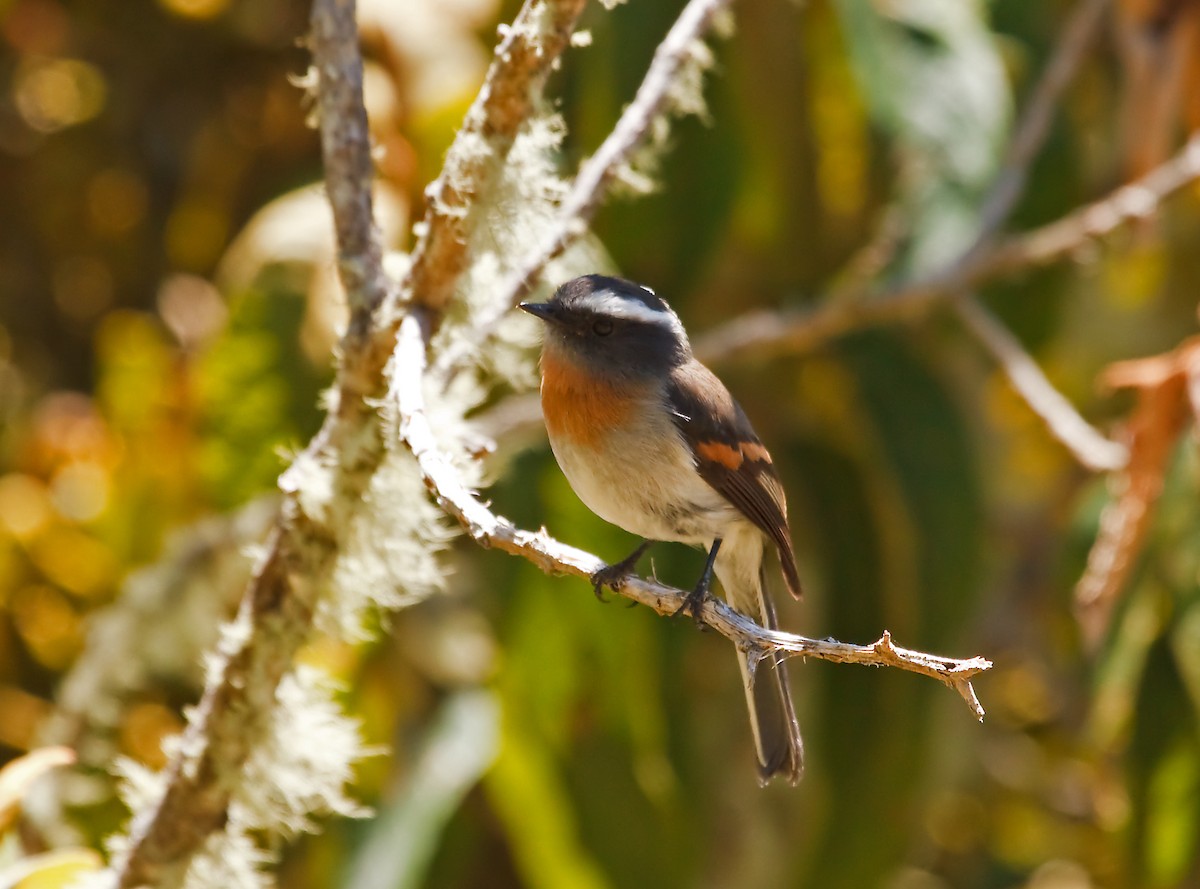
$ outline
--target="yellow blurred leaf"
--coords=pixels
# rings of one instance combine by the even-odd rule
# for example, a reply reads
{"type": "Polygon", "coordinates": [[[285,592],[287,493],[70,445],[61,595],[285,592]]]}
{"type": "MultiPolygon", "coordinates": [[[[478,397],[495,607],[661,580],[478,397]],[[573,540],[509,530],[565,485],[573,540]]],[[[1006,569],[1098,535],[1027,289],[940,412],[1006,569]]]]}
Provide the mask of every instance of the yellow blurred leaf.
{"type": "Polygon", "coordinates": [[[19,861],[0,872],[0,887],[15,889],[66,889],[86,874],[97,872],[103,868],[103,861],[97,852],[85,848],[68,848],[33,856],[19,861]]]}
{"type": "Polygon", "coordinates": [[[107,83],[99,68],[87,62],[73,59],[41,58],[26,61],[18,70],[14,79],[13,95],[18,110],[28,126],[42,133],[51,133],[82,123],[95,117],[104,109],[107,96],[107,83]]]}
{"type": "Polygon", "coordinates": [[[163,739],[181,732],[183,725],[174,712],[157,702],[144,702],[136,704],[129,709],[120,731],[120,746],[124,753],[139,762],[155,769],[163,768],[168,763],[163,747],[163,739]]]}
{"type": "Polygon", "coordinates": [[[73,527],[59,525],[52,527],[40,536],[31,547],[30,554],[36,564],[49,580],[76,595],[91,596],[104,591],[113,580],[118,570],[117,559],[108,547],[97,539],[73,527]]]}
{"type": "Polygon", "coordinates": [[[60,591],[52,587],[40,584],[24,587],[14,596],[12,602],[13,622],[31,654],[44,666],[57,670],[64,669],[76,655],[82,643],[82,621],[70,603],[60,591]]]}
{"type": "Polygon", "coordinates": [[[121,430],[136,429],[149,422],[166,401],[172,355],[165,332],[157,321],[148,314],[119,309],[105,315],[95,333],[95,348],[100,377],[97,387],[97,401],[116,427],[121,430]]]}
{"type": "Polygon", "coordinates": [[[44,485],[39,479],[24,474],[12,473],[0,478],[0,525],[17,539],[24,540],[36,535],[44,526],[51,513],[49,498],[44,485]]]}

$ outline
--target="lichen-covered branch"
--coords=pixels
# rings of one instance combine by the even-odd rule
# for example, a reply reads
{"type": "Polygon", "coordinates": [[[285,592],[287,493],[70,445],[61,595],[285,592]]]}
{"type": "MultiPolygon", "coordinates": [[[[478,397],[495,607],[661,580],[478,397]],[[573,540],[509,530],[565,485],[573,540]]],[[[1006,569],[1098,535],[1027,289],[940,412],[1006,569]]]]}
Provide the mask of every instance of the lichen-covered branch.
{"type": "MultiPolygon", "coordinates": [[[[369,462],[380,454],[373,413],[360,396],[370,388],[344,364],[339,373],[339,395],[321,430],[281,480],[285,498],[242,602],[233,632],[227,634],[206,688],[162,780],[162,790],[155,803],[135,813],[127,837],[113,863],[113,885],[123,888],[180,886],[198,850],[230,821],[230,806],[237,775],[268,735],[277,693],[299,647],[309,638],[322,589],[336,556],[336,539],[326,511],[335,498],[357,503],[369,479],[369,462]],[[305,489],[299,466],[320,467],[330,484],[319,496],[305,489]]],[[[343,357],[361,353],[373,312],[386,293],[379,244],[371,214],[369,144],[361,91],[361,69],[353,0],[316,0],[312,10],[313,48],[329,191],[342,259],[338,266],[353,314],[343,347],[343,357]]]]}
{"type": "MultiPolygon", "coordinates": [[[[427,330],[438,321],[468,258],[458,225],[472,200],[488,188],[492,172],[535,107],[542,82],[566,44],[584,0],[529,0],[498,50],[496,59],[438,186],[433,189],[424,233],[403,286],[391,291],[384,275],[370,200],[370,147],[361,93],[361,68],[352,0],[314,0],[312,21],[317,103],[322,126],[327,181],[341,257],[339,269],[352,311],[329,413],[322,428],[281,479],[283,503],[234,624],[214,662],[210,682],[161,781],[161,793],[137,812],[114,860],[111,886],[181,886],[199,852],[236,817],[233,808],[241,773],[270,734],[278,696],[300,646],[309,638],[339,551],[338,532],[361,503],[386,455],[370,395],[381,388],[382,369],[393,349],[400,318],[417,318],[398,309],[403,304],[422,316],[427,330]]],[[[286,826],[295,827],[298,811],[286,826]]]]}
{"type": "MultiPolygon", "coordinates": [[[[450,459],[440,449],[426,415],[421,384],[425,374],[428,327],[415,312],[402,320],[396,352],[389,367],[389,402],[395,405],[398,417],[398,435],[414,454],[430,491],[440,506],[457,520],[477,543],[525,558],[545,572],[587,578],[605,565],[596,556],[555,540],[547,532],[522,530],[492,511],[464,484],[450,459]]],[[[720,601],[709,596],[699,618],[746,651],[760,658],[776,655],[796,655],[846,663],[894,667],[934,678],[958,692],[980,720],[985,714],[975,694],[971,679],[993,665],[985,658],[954,659],[896,647],[887,631],[872,645],[858,645],[829,640],[821,640],[765,629],[720,601]]],[[[677,613],[688,593],[643,578],[629,577],[617,585],[617,592],[664,615],[677,613]]]]}
{"type": "Polygon", "coordinates": [[[478,320],[456,348],[442,353],[431,372],[435,378],[451,375],[491,336],[510,309],[533,288],[546,266],[583,236],[614,182],[639,148],[650,138],[656,122],[666,114],[677,100],[679,75],[686,66],[695,63],[699,42],[731,4],[733,0],[690,0],[656,51],[647,73],[634,98],[597,151],[582,165],[561,205],[558,222],[544,241],[530,251],[516,271],[497,291],[490,311],[478,320]]]}
{"type": "Polygon", "coordinates": [[[345,346],[360,349],[370,329],[372,315],[386,297],[389,287],[382,265],[382,248],[373,216],[371,189],[362,185],[371,181],[373,170],[369,130],[362,100],[363,65],[357,42],[356,3],[352,0],[314,3],[311,18],[311,44],[317,86],[315,99],[321,126],[322,157],[326,173],[326,193],[334,212],[339,272],[350,308],[350,319],[345,346]]]}
{"type": "Polygon", "coordinates": [[[560,223],[549,239],[530,254],[520,269],[498,294],[496,304],[501,309],[510,308],[526,295],[546,264],[557,257],[584,233],[618,174],[648,137],[655,122],[665,114],[678,93],[680,72],[693,60],[697,43],[712,27],[722,13],[732,4],[732,0],[690,0],[656,50],[648,71],[634,98],[609,135],[588,161],[581,167],[561,208],[560,223]]]}
{"type": "Polygon", "coordinates": [[[518,132],[535,111],[535,102],[547,77],[566,46],[587,0],[527,0],[512,24],[504,30],[485,81],[448,152],[441,175],[426,190],[427,205],[419,239],[412,252],[412,263],[399,291],[403,302],[414,298],[439,313],[450,303],[456,284],[469,263],[467,214],[477,195],[483,191],[508,152],[518,132]]]}
{"type": "Polygon", "coordinates": [[[266,559],[259,566],[247,597],[243,600],[239,621],[263,638],[272,637],[280,641],[269,644],[245,645],[227,655],[219,681],[208,687],[165,777],[165,789],[156,806],[135,814],[126,852],[115,864],[117,886],[124,889],[181,885],[193,855],[226,822],[231,790],[222,777],[245,762],[262,730],[261,722],[271,711],[274,693],[304,635],[295,630],[311,623],[312,603],[307,597],[296,595],[287,582],[285,565],[290,547],[285,542],[283,528],[275,531],[266,559]]]}

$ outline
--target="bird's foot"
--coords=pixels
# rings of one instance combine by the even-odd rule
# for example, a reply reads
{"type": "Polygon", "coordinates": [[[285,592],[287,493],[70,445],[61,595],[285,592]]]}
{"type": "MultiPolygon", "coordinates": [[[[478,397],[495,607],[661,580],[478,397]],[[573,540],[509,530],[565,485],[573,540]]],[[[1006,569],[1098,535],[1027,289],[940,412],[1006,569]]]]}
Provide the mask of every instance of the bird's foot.
{"type": "Polygon", "coordinates": [[[690,613],[699,629],[704,629],[706,625],[703,619],[703,606],[709,595],[708,583],[701,583],[685,597],[682,603],[672,616],[676,616],[686,613],[690,613]]]}
{"type": "Polygon", "coordinates": [[[603,593],[603,587],[607,586],[614,588],[624,580],[629,575],[630,571],[622,562],[614,565],[609,565],[595,572],[589,577],[595,596],[600,602],[605,603],[609,601],[603,593]]]}
{"type": "Polygon", "coordinates": [[[607,604],[607,600],[603,594],[603,587],[607,586],[614,589],[626,578],[634,573],[638,561],[650,544],[650,541],[644,541],[634,552],[619,562],[604,567],[590,575],[590,579],[596,599],[607,604]]]}
{"type": "Polygon", "coordinates": [[[702,616],[703,606],[708,596],[716,559],[722,543],[722,538],[716,538],[711,545],[703,572],[695,588],[685,598],[683,602],[672,616],[676,616],[682,613],[690,611],[698,629],[703,630],[706,626],[702,616]]]}

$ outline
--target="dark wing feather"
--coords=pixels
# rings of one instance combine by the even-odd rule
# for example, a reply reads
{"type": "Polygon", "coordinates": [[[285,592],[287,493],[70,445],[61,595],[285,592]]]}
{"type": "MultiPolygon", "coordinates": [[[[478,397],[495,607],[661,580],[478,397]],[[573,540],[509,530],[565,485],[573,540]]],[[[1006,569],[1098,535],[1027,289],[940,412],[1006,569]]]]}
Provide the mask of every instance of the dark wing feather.
{"type": "Polygon", "coordinates": [[[787,519],[784,489],[770,457],[741,408],[714,374],[695,360],[673,370],[668,383],[668,393],[676,426],[691,449],[701,477],[767,535],[777,547],[784,576],[789,589],[796,598],[800,598],[801,588],[787,519]]]}

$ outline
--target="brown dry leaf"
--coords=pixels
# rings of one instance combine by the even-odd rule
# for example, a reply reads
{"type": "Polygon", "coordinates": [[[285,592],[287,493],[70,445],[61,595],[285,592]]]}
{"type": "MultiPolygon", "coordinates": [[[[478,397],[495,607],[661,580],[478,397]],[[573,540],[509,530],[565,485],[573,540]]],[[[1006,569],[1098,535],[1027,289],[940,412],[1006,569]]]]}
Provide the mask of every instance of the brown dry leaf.
{"type": "Polygon", "coordinates": [[[1124,80],[1120,124],[1122,174],[1128,179],[1140,177],[1168,158],[1182,126],[1192,130],[1200,126],[1200,91],[1195,88],[1200,67],[1200,3],[1195,0],[1121,0],[1116,7],[1116,41],[1124,72],[1124,80]]]}
{"type": "Polygon", "coordinates": [[[1094,650],[1107,630],[1114,607],[1141,550],[1153,516],[1153,508],[1161,492],[1167,463],[1178,438],[1196,407],[1189,395],[1200,387],[1200,337],[1193,337],[1165,355],[1115,363],[1102,374],[1100,384],[1110,389],[1127,388],[1137,389],[1137,402],[1124,429],[1130,454],[1127,466],[1110,476],[1110,488],[1113,498],[1102,513],[1099,534],[1089,554],[1087,566],[1075,589],[1075,611],[1088,646],[1094,650]]]}
{"type": "Polygon", "coordinates": [[[46,747],[31,752],[7,764],[0,772],[0,834],[4,833],[16,819],[22,800],[34,781],[53,768],[73,764],[76,758],[74,751],[66,747],[46,747]]]}

